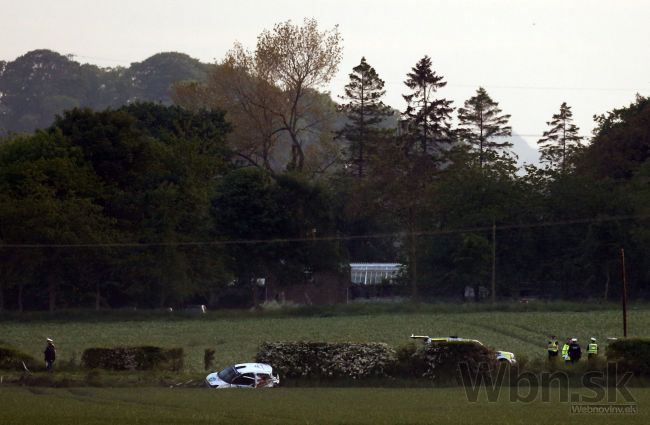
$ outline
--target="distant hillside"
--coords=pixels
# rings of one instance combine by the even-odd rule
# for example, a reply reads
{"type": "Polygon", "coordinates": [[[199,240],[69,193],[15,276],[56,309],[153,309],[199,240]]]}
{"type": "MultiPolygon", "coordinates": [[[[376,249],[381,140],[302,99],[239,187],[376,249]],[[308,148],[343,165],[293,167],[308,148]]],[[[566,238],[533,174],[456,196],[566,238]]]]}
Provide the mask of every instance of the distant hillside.
{"type": "Polygon", "coordinates": [[[529,145],[523,137],[514,132],[513,132],[510,140],[513,144],[513,148],[514,152],[518,155],[518,159],[517,163],[521,168],[524,164],[539,165],[539,155],[538,151],[529,145]]]}
{"type": "Polygon", "coordinates": [[[49,50],[33,50],[11,62],[0,61],[0,134],[7,132],[28,132],[51,125],[55,115],[74,107],[90,107],[96,109],[119,106],[136,101],[149,101],[167,104],[171,102],[168,91],[171,84],[178,81],[187,80],[205,81],[210,66],[181,53],[171,52],[157,54],[141,62],[132,63],[129,67],[103,68],[74,61],[71,56],[65,56],[49,50]]]}

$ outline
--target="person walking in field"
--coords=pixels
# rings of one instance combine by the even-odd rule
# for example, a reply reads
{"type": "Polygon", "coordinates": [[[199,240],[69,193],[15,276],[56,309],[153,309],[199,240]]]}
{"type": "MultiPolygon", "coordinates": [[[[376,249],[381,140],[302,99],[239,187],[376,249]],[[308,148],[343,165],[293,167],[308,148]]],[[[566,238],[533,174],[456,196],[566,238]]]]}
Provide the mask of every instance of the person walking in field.
{"type": "Polygon", "coordinates": [[[588,343],[587,349],[588,359],[590,360],[598,356],[598,345],[596,341],[596,338],[592,337],[589,344],[588,343]]]}
{"type": "Polygon", "coordinates": [[[571,342],[571,338],[567,338],[567,340],[562,347],[561,354],[566,363],[570,363],[571,359],[569,355],[569,350],[571,342]]]}
{"type": "Polygon", "coordinates": [[[555,361],[558,355],[559,346],[559,342],[555,336],[551,336],[550,340],[548,342],[547,349],[549,362],[551,361],[555,361]]]}
{"type": "Polygon", "coordinates": [[[569,347],[568,353],[570,360],[572,364],[577,362],[580,360],[581,356],[581,349],[577,339],[573,338],[569,347]]]}
{"type": "Polygon", "coordinates": [[[46,368],[47,371],[52,372],[53,370],[53,364],[56,358],[56,349],[53,342],[52,338],[47,338],[47,345],[44,352],[44,356],[46,368]]]}

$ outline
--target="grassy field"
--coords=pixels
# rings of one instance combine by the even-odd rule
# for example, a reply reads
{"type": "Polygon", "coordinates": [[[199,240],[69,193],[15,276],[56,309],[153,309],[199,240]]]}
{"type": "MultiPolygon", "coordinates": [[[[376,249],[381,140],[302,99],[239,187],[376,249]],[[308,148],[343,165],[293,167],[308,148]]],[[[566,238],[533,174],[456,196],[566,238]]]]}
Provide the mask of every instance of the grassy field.
{"type": "MultiPolygon", "coordinates": [[[[215,348],[217,368],[232,363],[252,360],[260,343],[266,340],[382,341],[395,346],[407,344],[411,333],[434,335],[456,335],[477,339],[497,349],[508,350],[529,358],[542,358],[545,354],[546,339],[551,333],[560,337],[577,336],[584,344],[591,335],[604,342],[606,337],[622,335],[621,314],[615,306],[589,305],[564,306],[552,305],[505,306],[499,310],[477,307],[422,305],[344,306],[338,308],[302,310],[265,313],[228,312],[192,317],[167,316],[163,315],[75,314],[56,315],[51,318],[45,315],[7,316],[0,318],[0,345],[14,346],[40,359],[46,337],[54,337],[60,360],[67,361],[74,359],[77,363],[85,347],[149,344],[167,347],[184,347],[186,354],[186,373],[198,373],[203,371],[203,349],[215,348]]],[[[629,315],[629,336],[647,336],[650,328],[650,307],[646,305],[634,306],[629,315]]]]}
{"type": "Polygon", "coordinates": [[[647,424],[650,420],[650,411],[642,407],[650,404],[650,389],[631,389],[637,403],[638,414],[571,414],[569,403],[559,403],[557,394],[552,393],[550,402],[535,401],[530,403],[508,402],[506,393],[496,402],[468,402],[463,389],[361,389],[345,388],[246,390],[171,389],[155,388],[142,389],[44,388],[0,388],[0,422],[4,425],[62,425],[77,424],[94,425],[117,424],[280,424],[480,424],[555,424],[559,422],[588,423],[592,425],[616,423],[647,424]]]}

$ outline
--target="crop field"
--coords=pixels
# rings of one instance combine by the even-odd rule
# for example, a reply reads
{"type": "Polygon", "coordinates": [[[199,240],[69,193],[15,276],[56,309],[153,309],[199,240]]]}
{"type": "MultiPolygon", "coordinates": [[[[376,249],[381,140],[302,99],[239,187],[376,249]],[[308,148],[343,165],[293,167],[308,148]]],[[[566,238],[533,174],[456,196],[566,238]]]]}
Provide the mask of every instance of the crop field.
{"type": "Polygon", "coordinates": [[[476,424],[480,423],[501,424],[554,424],[565,421],[595,425],[609,423],[647,424],[650,419],[650,412],[642,407],[650,404],[650,389],[632,389],[631,393],[637,402],[638,410],[637,414],[571,414],[570,403],[560,403],[556,394],[552,393],[549,402],[509,402],[506,393],[496,402],[469,402],[461,388],[436,389],[283,388],[267,390],[218,390],[149,388],[145,389],[49,388],[1,388],[0,393],[0,422],[4,425],[33,425],[37,424],[60,425],[78,424],[93,425],[116,424],[290,424],[476,424]]]}
{"type": "MultiPolygon", "coordinates": [[[[361,308],[356,312],[346,310],[343,315],[336,311],[309,315],[300,315],[280,312],[276,314],[210,314],[195,317],[157,316],[135,318],[95,317],[91,320],[81,316],[30,319],[26,320],[13,316],[0,320],[0,344],[13,346],[41,359],[45,337],[54,337],[60,360],[79,362],[82,351],[89,347],[108,347],[122,345],[155,345],[165,347],[183,347],[186,353],[186,373],[203,372],[203,352],[206,347],[216,349],[216,368],[232,363],[252,360],[260,343],[264,341],[299,340],[325,341],[386,342],[396,347],[410,342],[411,333],[443,336],[454,335],[478,339],[493,348],[514,351],[517,355],[531,359],[544,357],[546,339],[551,333],[561,337],[575,336],[584,343],[592,335],[604,343],[606,337],[622,335],[621,314],[614,306],[610,308],[579,311],[481,311],[432,308],[401,311],[370,310],[361,308]]],[[[647,336],[650,328],[650,308],[642,304],[629,312],[629,336],[647,336]]]]}

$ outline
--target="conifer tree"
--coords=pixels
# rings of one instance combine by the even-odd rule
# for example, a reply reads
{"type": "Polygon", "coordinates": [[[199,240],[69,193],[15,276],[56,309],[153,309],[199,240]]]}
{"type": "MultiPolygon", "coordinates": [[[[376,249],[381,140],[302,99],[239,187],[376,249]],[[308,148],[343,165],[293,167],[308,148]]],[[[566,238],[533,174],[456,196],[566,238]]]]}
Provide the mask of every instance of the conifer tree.
{"type": "Polygon", "coordinates": [[[413,92],[403,97],[407,103],[407,107],[403,115],[407,133],[412,137],[420,152],[437,157],[441,154],[442,146],[451,142],[452,136],[450,121],[453,110],[452,101],[442,98],[434,98],[438,90],[447,84],[442,78],[433,71],[430,57],[424,56],[407,75],[407,79],[404,83],[413,92]]]}
{"type": "Polygon", "coordinates": [[[508,124],[510,114],[502,114],[502,110],[498,106],[498,102],[493,101],[484,88],[479,87],[475,95],[466,101],[463,108],[459,108],[458,112],[459,126],[459,138],[470,145],[472,151],[478,154],[479,165],[481,169],[485,164],[491,162],[501,154],[506,153],[513,146],[511,142],[502,138],[511,136],[512,129],[508,124]]]}
{"type": "Polygon", "coordinates": [[[379,77],[374,68],[367,63],[365,57],[362,57],[360,64],[353,68],[353,72],[349,75],[350,81],[345,87],[345,96],[342,98],[348,100],[348,103],[341,106],[341,110],[346,113],[348,121],[340,134],[350,143],[348,160],[352,167],[353,175],[361,179],[364,175],[369,155],[372,151],[372,145],[387,132],[378,126],[389,117],[393,115],[392,109],[380,100],[385,94],[384,81],[379,77]]]}
{"type": "Polygon", "coordinates": [[[546,124],[551,128],[544,132],[542,138],[537,142],[539,147],[541,162],[548,163],[551,168],[561,168],[562,172],[566,170],[568,160],[572,154],[576,152],[581,146],[582,137],[578,135],[579,129],[573,122],[571,107],[564,102],[560,105],[560,113],[554,114],[551,121],[546,124]]]}

